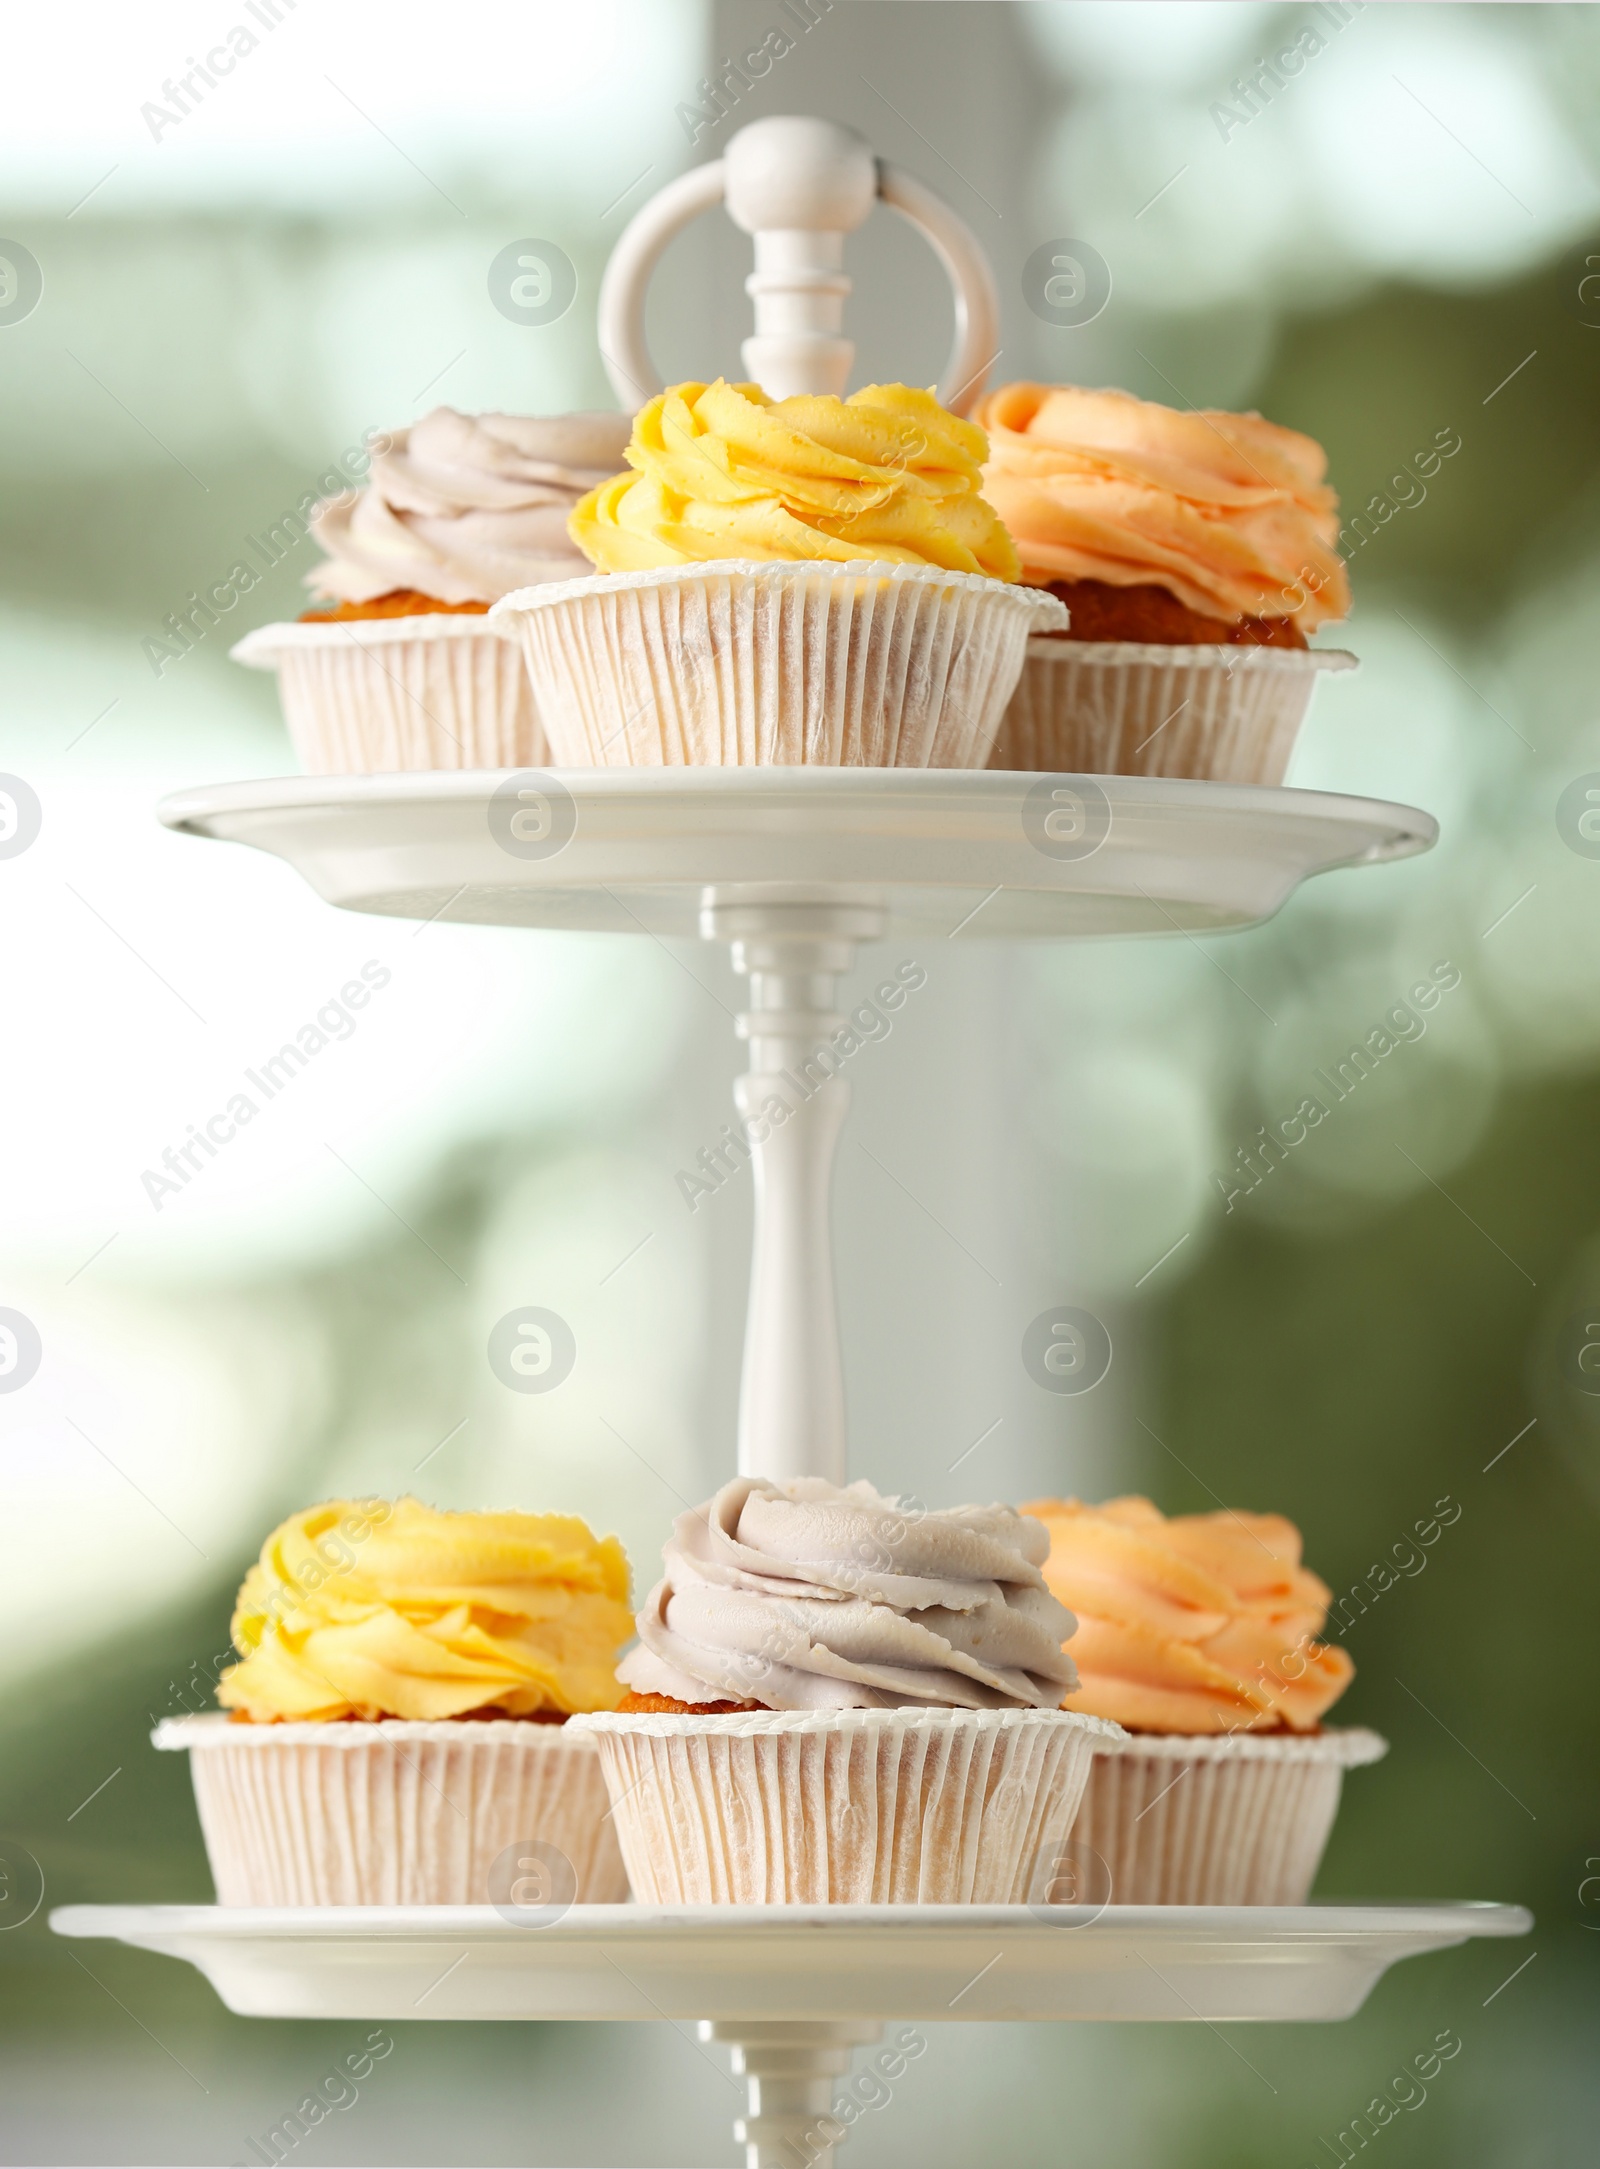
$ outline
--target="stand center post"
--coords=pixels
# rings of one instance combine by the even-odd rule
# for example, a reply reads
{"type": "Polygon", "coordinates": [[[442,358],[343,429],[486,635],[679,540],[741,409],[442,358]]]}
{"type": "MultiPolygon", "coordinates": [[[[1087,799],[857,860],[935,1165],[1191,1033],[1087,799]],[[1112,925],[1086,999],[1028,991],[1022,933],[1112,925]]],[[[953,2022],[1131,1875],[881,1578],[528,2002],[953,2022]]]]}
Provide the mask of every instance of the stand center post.
{"type": "Polygon", "coordinates": [[[734,1097],[752,1160],[755,1212],[751,1289],[742,1375],[738,1452],[740,1472],[777,1480],[816,1475],[842,1485],[847,1467],[845,1410],[832,1256],[831,1185],[834,1156],[851,1097],[832,1041],[844,1022],[835,1007],[838,981],[853,963],[858,943],[882,936],[888,917],[878,900],[740,894],[712,890],[701,905],[703,937],[731,943],[733,968],[749,978],[750,1004],[735,1027],[750,1047],[750,1069],[736,1081],[734,1097]]]}
{"type": "Polygon", "coordinates": [[[700,2021],[700,2039],[730,2044],[735,2073],[748,2078],[749,2115],[735,2123],[735,2135],[746,2147],[748,2169],[832,2169],[835,2148],[847,2129],[833,2114],[834,2084],[849,2073],[854,2048],[873,2044],[882,2037],[880,2021],[779,2021],[700,2021]]]}

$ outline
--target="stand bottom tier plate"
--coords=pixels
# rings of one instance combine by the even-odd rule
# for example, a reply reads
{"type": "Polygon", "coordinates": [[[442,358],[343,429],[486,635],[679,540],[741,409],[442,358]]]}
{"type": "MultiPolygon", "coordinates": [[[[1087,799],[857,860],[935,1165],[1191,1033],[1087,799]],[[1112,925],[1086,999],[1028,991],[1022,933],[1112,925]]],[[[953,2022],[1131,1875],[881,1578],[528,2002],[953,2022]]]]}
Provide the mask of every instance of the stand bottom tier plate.
{"type": "Polygon", "coordinates": [[[53,1913],[51,1926],[67,1937],[113,1938],[195,1964],[230,2009],[241,2015],[338,2019],[688,2019],[769,2022],[1006,2020],[1315,2021],[1351,2017],[1391,1963],[1478,1937],[1520,1937],[1532,1927],[1531,1915],[1514,1905],[1444,1903],[1424,1905],[1044,1908],[1016,1907],[661,1908],[575,1905],[543,1927],[510,1923],[491,1907],[271,1909],[151,1906],[68,1906],[53,1913]]]}

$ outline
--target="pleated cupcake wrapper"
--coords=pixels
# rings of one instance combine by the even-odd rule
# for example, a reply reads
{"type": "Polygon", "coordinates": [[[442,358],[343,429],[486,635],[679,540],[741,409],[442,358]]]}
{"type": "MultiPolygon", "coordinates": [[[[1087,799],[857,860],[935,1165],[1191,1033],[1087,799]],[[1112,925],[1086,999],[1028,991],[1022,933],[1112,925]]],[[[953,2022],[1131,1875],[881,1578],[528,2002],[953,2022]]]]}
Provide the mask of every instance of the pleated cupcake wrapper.
{"type": "Polygon", "coordinates": [[[276,668],[285,717],[300,765],[310,774],[390,773],[398,771],[525,768],[549,765],[549,748],[518,647],[490,630],[486,620],[429,614],[418,618],[270,626],[250,635],[230,652],[251,667],[276,668]]]}
{"type": "Polygon", "coordinates": [[[1100,1721],[1056,1712],[850,1711],[834,1713],[756,1713],[707,1717],[623,1713],[575,1720],[598,1738],[622,1851],[637,1901],[658,1904],[751,1904],[1014,1903],[1031,1897],[1045,1860],[1071,1827],[1096,1739],[1112,1731],[1100,1721]]]}
{"type": "Polygon", "coordinates": [[[622,1902],[628,1880],[614,1834],[601,1761],[591,1740],[557,1726],[494,1720],[433,1723],[240,1725],[220,1716],[165,1720],[152,1737],[159,1748],[189,1749],[195,1793],[219,1904],[229,1906],[487,1904],[491,1866],[509,1849],[532,1841],[553,1849],[572,1865],[577,1903],[622,1902]]]}
{"type": "Polygon", "coordinates": [[[928,567],[869,562],[847,565],[721,563],[588,580],[512,594],[495,606],[494,619],[518,630],[557,765],[829,765],[921,768],[983,766],[1022,662],[1027,635],[1062,606],[1038,592],[928,567]]]}
{"type": "Polygon", "coordinates": [[[1059,773],[1138,775],[1264,785],[1282,784],[1319,672],[1355,668],[1358,660],[1345,651],[1080,642],[1050,638],[1033,638],[989,759],[989,767],[1059,773]]]}
{"type": "Polygon", "coordinates": [[[1131,1737],[1126,1746],[1096,1751],[1071,1839],[1079,1861],[1098,1853],[1109,1880],[1109,1902],[1116,1904],[1297,1905],[1306,1902],[1338,1811],[1343,1769],[1379,1759],[1387,1747],[1377,1735],[1357,1728],[1305,1736],[1131,1737]]]}

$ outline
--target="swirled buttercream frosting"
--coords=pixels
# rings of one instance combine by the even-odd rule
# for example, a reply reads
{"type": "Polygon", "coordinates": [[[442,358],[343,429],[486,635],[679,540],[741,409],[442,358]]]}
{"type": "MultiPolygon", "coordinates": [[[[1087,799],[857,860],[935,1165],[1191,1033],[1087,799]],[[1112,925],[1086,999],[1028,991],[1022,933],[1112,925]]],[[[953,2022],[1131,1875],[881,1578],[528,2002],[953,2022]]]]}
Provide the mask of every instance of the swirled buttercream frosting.
{"type": "Polygon", "coordinates": [[[1267,1729],[1313,1730],[1354,1675],[1348,1651],[1318,1643],[1332,1593],[1301,1561],[1301,1536],[1294,1524],[1280,1515],[1226,1511],[1166,1518],[1148,1499],[1130,1495],[1093,1508],[1074,1500],[1036,1502],[1027,1509],[1050,1533],[1044,1578],[1079,1619],[1072,1649],[1082,1683],[1063,1706],[1115,1720],[1131,1730],[1195,1735],[1267,1729]]]}
{"type": "Polygon", "coordinates": [[[618,467],[629,435],[629,417],[608,413],[574,413],[545,417],[465,415],[441,406],[410,427],[391,433],[388,450],[374,457],[365,489],[325,501],[312,516],[312,532],[328,558],[305,581],[319,597],[360,604],[396,590],[413,590],[444,603],[491,603],[519,587],[584,576],[590,568],[566,532],[568,516],[577,501],[618,467]]]}
{"type": "Polygon", "coordinates": [[[916,1509],[859,1482],[842,1489],[817,1478],[777,1483],[742,1476],[722,1487],[708,1504],[679,1516],[665,1550],[663,1574],[637,1618],[640,1646],[625,1657],[618,1675],[630,1688],[691,1703],[753,1700],[775,1710],[907,1707],[1054,1708],[1077,1681],[1061,1645],[1074,1628],[1071,1615],[1048,1590],[1040,1570],[1049,1544],[1042,1526],[1006,1506],[916,1509]]]}
{"type": "Polygon", "coordinates": [[[1019,382],[1001,388],[980,402],[976,415],[990,438],[983,487],[1017,542],[1025,580],[1037,584],[1092,580],[1115,586],[1160,585],[1197,613],[1214,619],[1291,618],[1305,633],[1348,614],[1349,582],[1338,549],[1338,497],[1325,481],[1326,455],[1315,439],[1249,414],[1209,410],[1179,411],[1120,392],[1019,382]]]}
{"type": "Polygon", "coordinates": [[[984,432],[941,408],[931,392],[896,384],[866,387],[850,396],[802,395],[773,402],[758,386],[720,381],[673,386],[640,409],[625,455],[628,469],[585,496],[572,513],[569,532],[580,549],[603,572],[635,571],[710,560],[883,560],[926,564],[1013,581],[1020,575],[1017,554],[996,512],[981,493],[984,432]]]}
{"type": "Polygon", "coordinates": [[[404,1497],[397,1501],[332,1501],[292,1516],[271,1533],[241,1586],[231,1627],[241,1661],[220,1676],[218,1700],[255,1722],[344,1718],[438,1720],[488,1709],[518,1717],[613,1708],[621,1693],[614,1676],[615,1655],[631,1634],[626,1557],[615,1537],[599,1539],[575,1516],[506,1512],[442,1512],[404,1497]]]}

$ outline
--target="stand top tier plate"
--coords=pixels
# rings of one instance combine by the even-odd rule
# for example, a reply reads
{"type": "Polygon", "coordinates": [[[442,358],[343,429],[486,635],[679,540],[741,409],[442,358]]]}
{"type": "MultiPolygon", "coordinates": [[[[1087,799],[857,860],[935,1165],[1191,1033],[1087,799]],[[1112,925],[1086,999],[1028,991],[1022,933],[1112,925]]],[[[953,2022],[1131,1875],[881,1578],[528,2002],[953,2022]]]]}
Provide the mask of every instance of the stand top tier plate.
{"type": "Polygon", "coordinates": [[[1271,917],[1305,878],[1334,868],[1400,859],[1430,848],[1438,833],[1432,817],[1408,806],[1317,792],[1146,778],[1045,776],[1009,771],[836,769],[799,767],[430,772],[363,777],[308,777],[210,786],[169,796],[159,814],[173,830],[250,844],[289,861],[328,903],[398,917],[590,931],[694,934],[710,906],[825,904],[859,909],[861,938],[900,930],[965,939],[1189,932],[1244,927],[1271,917]]]}

